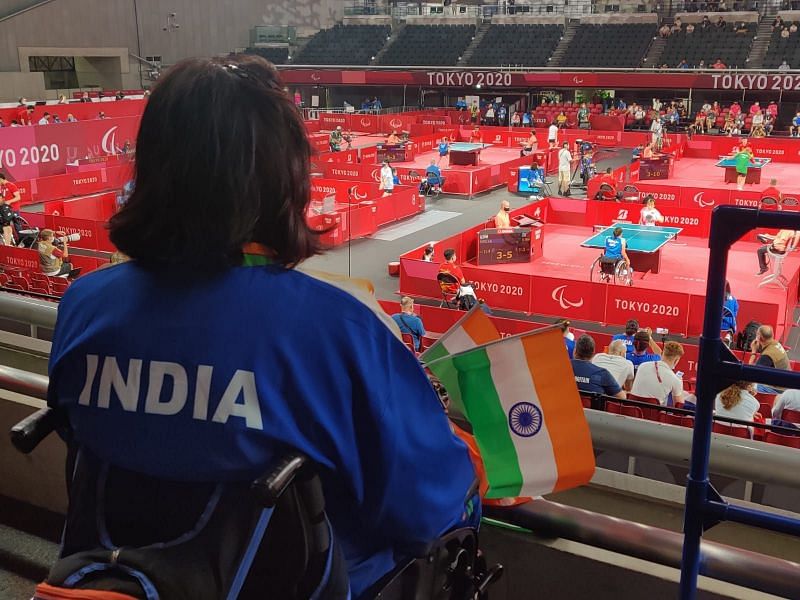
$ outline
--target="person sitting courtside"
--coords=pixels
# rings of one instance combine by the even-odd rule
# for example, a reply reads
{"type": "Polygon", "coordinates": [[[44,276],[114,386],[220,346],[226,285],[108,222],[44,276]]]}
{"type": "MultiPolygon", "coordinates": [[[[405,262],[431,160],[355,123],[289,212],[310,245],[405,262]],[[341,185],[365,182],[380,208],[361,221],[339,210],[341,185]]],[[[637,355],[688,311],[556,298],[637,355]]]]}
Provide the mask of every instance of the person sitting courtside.
{"type": "Polygon", "coordinates": [[[394,131],[386,138],[386,145],[392,146],[396,146],[401,144],[401,140],[397,132],[398,131],[394,131]]]}
{"type": "Polygon", "coordinates": [[[511,209],[509,200],[503,200],[499,211],[494,217],[494,224],[496,228],[507,228],[511,227],[509,213],[511,209]]]}
{"type": "MultiPolygon", "coordinates": [[[[675,404],[684,401],[683,383],[681,377],[674,371],[684,352],[683,346],[679,342],[669,341],[665,344],[663,356],[640,365],[637,370],[631,391],[633,395],[648,398],[655,398],[663,405],[675,404]]],[[[694,398],[690,398],[693,403],[694,398]]]]}
{"type": "Polygon", "coordinates": [[[630,391],[634,378],[634,368],[632,362],[626,359],[626,346],[624,341],[618,339],[610,342],[607,353],[598,353],[592,358],[592,363],[609,371],[621,387],[627,391],[630,391]]]}
{"type": "Polygon", "coordinates": [[[626,349],[626,353],[633,351],[633,342],[635,334],[639,331],[639,322],[635,319],[631,319],[626,322],[625,328],[625,332],[620,334],[616,334],[611,338],[612,342],[617,340],[621,340],[624,342],[626,349]]]}
{"type": "Polygon", "coordinates": [[[766,234],[760,234],[759,239],[770,242],[758,248],[757,253],[759,265],[759,270],[757,276],[763,275],[768,269],[768,253],[783,255],[794,250],[800,241],[800,231],[782,229],[774,236],[770,236],[766,234]]]}
{"type": "Polygon", "coordinates": [[[661,348],[656,344],[648,330],[640,330],[635,334],[633,344],[633,350],[626,354],[626,358],[632,362],[636,371],[641,364],[652,361],[657,361],[661,359],[661,348]]]}
{"type": "MultiPolygon", "coordinates": [[[[749,359],[749,364],[783,370],[791,370],[791,365],[786,350],[782,345],[774,336],[774,331],[772,327],[767,325],[761,325],[757,331],[756,338],[752,341],[750,349],[752,354],[749,359]]],[[[784,389],[763,384],[757,384],[757,391],[763,393],[781,393],[784,389]]]]}
{"type": "Polygon", "coordinates": [[[403,296],[400,301],[401,311],[392,315],[392,318],[400,329],[401,333],[411,335],[415,350],[419,352],[421,345],[421,339],[426,333],[421,319],[414,311],[414,300],[407,296],[403,296]]]}
{"type": "Polygon", "coordinates": [[[571,363],[576,383],[580,392],[591,394],[603,394],[620,398],[625,398],[626,394],[609,371],[592,363],[595,352],[595,342],[591,336],[585,334],[580,336],[575,343],[574,356],[571,363]]]}
{"type": "Polygon", "coordinates": [[[782,198],[782,194],[777,187],[777,179],[770,179],[770,186],[762,191],[760,200],[763,204],[764,198],[772,198],[780,205],[782,198]]]}
{"type": "Polygon", "coordinates": [[[622,236],[623,231],[621,227],[616,227],[613,231],[612,236],[608,236],[605,241],[604,253],[602,258],[603,262],[611,262],[615,264],[622,259],[628,267],[630,262],[626,249],[626,241],[622,236]]]}

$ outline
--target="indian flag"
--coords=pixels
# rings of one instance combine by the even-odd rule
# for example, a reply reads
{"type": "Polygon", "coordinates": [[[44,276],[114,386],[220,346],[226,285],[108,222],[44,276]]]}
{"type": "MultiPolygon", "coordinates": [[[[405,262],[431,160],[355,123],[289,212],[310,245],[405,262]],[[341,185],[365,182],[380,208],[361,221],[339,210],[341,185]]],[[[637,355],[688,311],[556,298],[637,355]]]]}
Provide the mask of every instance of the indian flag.
{"type": "MultiPolygon", "coordinates": [[[[564,350],[561,329],[548,327],[473,348],[441,360],[454,366],[466,418],[471,424],[484,464],[489,486],[486,497],[491,499],[524,496],[537,496],[586,484],[591,478],[596,468],[589,429],[584,415],[570,363],[564,350]]],[[[435,372],[436,363],[428,366],[435,372]]]]}
{"type": "Polygon", "coordinates": [[[499,340],[501,336],[494,325],[484,311],[476,304],[440,338],[421,355],[420,359],[424,364],[433,363],[429,367],[432,373],[437,377],[448,392],[450,400],[450,411],[456,416],[465,416],[458,376],[452,361],[442,360],[451,355],[473,349],[480,345],[499,340]]]}

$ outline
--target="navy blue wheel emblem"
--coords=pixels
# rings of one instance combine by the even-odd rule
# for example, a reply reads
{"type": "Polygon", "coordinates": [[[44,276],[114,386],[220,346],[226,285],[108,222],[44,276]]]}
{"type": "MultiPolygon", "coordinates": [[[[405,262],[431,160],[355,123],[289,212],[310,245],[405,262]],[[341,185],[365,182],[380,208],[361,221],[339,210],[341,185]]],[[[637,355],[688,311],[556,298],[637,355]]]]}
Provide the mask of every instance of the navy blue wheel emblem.
{"type": "Polygon", "coordinates": [[[527,402],[520,402],[513,405],[509,411],[508,416],[508,420],[509,426],[512,432],[521,437],[532,437],[538,433],[542,424],[542,414],[539,408],[534,404],[527,402]]]}

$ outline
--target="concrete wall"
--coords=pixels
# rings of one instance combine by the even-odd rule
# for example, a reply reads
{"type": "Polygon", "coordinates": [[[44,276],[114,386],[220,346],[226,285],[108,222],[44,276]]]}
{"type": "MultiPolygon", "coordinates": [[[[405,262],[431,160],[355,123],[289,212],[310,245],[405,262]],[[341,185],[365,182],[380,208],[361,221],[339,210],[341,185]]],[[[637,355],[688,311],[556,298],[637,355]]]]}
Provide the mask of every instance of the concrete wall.
{"type": "Polygon", "coordinates": [[[0,72],[0,102],[10,101],[14,101],[20,97],[24,97],[32,99],[46,98],[44,78],[42,73],[0,72]]]}

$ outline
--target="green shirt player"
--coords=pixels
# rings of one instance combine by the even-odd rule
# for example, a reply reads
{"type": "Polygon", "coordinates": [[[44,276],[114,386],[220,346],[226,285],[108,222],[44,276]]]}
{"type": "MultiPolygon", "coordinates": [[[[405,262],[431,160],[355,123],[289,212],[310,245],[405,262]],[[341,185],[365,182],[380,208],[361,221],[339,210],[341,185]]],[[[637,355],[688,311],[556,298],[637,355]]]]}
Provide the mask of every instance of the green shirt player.
{"type": "Polygon", "coordinates": [[[752,150],[749,146],[743,145],[734,156],[735,166],[737,174],[737,187],[739,190],[743,190],[749,167],[751,166],[753,154],[752,150]]]}

